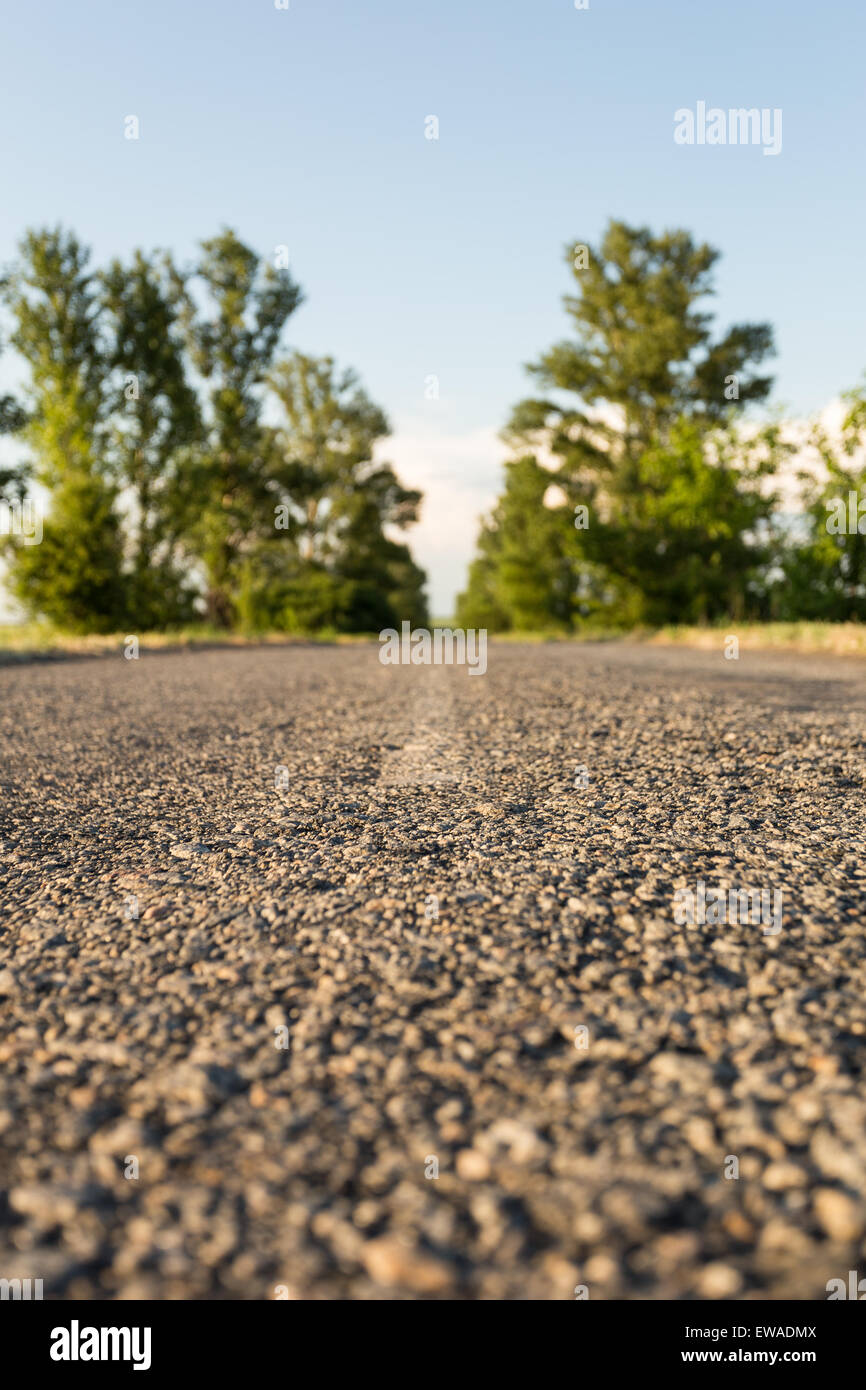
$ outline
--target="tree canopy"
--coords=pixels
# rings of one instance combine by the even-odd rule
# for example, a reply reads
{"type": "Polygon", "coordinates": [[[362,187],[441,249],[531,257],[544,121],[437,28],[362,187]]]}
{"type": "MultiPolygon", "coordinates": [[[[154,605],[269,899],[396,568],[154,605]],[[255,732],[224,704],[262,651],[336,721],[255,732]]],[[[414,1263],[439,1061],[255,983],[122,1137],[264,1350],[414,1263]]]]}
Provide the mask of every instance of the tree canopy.
{"type": "Polygon", "coordinates": [[[401,484],[392,466],[374,459],[374,450],[389,432],[388,420],[351,371],[338,371],[332,359],[283,352],[283,330],[304,296],[288,269],[269,264],[228,228],[203,243],[196,265],[180,269],[168,253],[138,251],[95,272],[87,248],[70,232],[57,228],[28,232],[0,286],[11,321],[10,342],[29,369],[22,399],[0,399],[0,432],[16,432],[27,451],[27,463],[0,471],[0,495],[14,498],[35,483],[49,499],[42,543],[28,547],[15,537],[5,540],[11,590],[30,614],[74,630],[147,629],[181,624],[203,614],[218,625],[368,631],[427,615],[423,575],[399,535],[416,521],[422,496],[401,484]]]}

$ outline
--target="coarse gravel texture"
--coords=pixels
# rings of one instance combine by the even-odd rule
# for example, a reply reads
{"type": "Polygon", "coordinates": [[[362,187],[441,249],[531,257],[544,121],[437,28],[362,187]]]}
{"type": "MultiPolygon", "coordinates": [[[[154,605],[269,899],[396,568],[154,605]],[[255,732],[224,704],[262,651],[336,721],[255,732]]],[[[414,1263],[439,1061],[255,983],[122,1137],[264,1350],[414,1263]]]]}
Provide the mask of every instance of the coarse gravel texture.
{"type": "Polygon", "coordinates": [[[486,676],[458,667],[382,667],[375,646],[229,649],[27,664],[0,668],[0,1068],[0,1278],[43,1278],[46,1297],[112,1299],[573,1299],[580,1285],[595,1299],[826,1298],[826,1281],[866,1270],[866,945],[864,941],[866,662],[751,652],[729,661],[715,653],[614,644],[491,645],[486,676]],[[783,891],[782,931],[770,936],[760,924],[677,926],[673,893],[698,885],[783,891]]]}

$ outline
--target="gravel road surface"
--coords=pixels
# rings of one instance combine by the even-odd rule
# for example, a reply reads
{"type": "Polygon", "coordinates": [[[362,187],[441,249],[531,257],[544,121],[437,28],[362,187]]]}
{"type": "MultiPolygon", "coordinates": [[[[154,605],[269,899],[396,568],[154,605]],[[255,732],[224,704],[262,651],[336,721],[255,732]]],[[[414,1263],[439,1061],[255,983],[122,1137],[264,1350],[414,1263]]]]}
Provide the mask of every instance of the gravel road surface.
{"type": "Polygon", "coordinates": [[[21,664],[0,668],[0,1182],[0,1278],[43,1278],[46,1298],[572,1299],[582,1285],[592,1298],[826,1298],[826,1281],[866,1271],[866,943],[864,939],[866,663],[836,658],[724,653],[616,645],[491,645],[486,676],[458,668],[381,666],[376,647],[263,647],[21,664]],[[677,924],[674,893],[699,887],[781,892],[781,921],[677,924]]]}

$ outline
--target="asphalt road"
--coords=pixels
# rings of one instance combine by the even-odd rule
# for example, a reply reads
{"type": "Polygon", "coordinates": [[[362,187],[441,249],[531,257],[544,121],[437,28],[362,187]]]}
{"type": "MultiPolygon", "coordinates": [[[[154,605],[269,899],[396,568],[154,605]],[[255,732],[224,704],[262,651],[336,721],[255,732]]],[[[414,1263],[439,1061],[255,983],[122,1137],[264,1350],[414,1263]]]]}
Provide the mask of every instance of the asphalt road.
{"type": "Polygon", "coordinates": [[[382,667],[374,646],[237,649],[25,664],[0,668],[0,1176],[0,1277],[43,1278],[46,1298],[572,1299],[582,1285],[592,1298],[826,1298],[826,1281],[866,1269],[866,944],[864,940],[866,663],[832,658],[703,653],[628,645],[491,645],[486,676],[462,668],[382,667]],[[678,924],[676,891],[765,890],[780,917],[678,924]]]}

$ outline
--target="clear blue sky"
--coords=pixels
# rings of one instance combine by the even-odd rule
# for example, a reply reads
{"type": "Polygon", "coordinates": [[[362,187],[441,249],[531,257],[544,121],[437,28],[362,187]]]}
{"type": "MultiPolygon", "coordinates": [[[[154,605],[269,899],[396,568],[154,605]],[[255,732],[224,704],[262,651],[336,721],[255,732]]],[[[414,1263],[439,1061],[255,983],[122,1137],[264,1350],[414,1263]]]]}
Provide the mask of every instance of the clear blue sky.
{"type": "Polygon", "coordinates": [[[396,427],[389,456],[432,494],[418,552],[433,574],[434,608],[446,612],[463,572],[476,511],[496,485],[497,459],[489,439],[529,384],[520,367],[566,330],[559,299],[569,287],[561,250],[566,242],[596,239],[610,215],[655,227],[684,226],[721,248],[717,306],[720,322],[769,318],[778,333],[777,400],[797,414],[819,409],[866,369],[866,247],[862,155],[866,115],[864,0],[591,0],[588,12],[565,0],[295,0],[285,12],[268,0],[38,0],[4,6],[0,91],[3,143],[0,261],[8,260],[24,227],[62,220],[93,246],[97,260],[141,246],[165,245],[192,259],[196,241],[227,222],[265,255],[284,242],[308,301],[288,324],[287,343],[355,366],[396,427]],[[755,148],[679,147],[673,142],[673,112],[700,100],[722,107],[782,108],[784,148],[776,159],[755,148]],[[440,378],[441,400],[425,401],[424,380],[432,373],[440,378]],[[123,118],[140,117],[140,141],[123,139],[123,118]],[[425,140],[424,120],[434,113],[440,120],[440,140],[425,140]]]}

